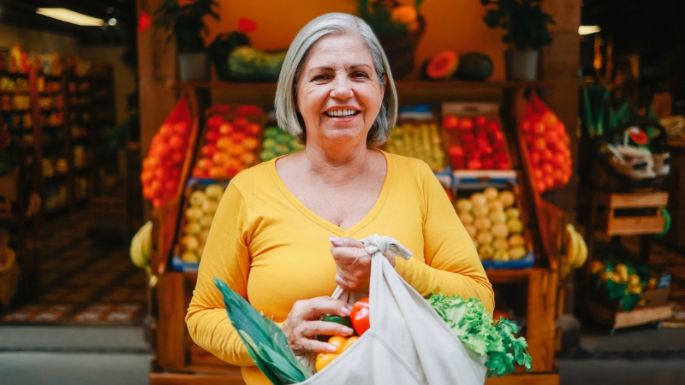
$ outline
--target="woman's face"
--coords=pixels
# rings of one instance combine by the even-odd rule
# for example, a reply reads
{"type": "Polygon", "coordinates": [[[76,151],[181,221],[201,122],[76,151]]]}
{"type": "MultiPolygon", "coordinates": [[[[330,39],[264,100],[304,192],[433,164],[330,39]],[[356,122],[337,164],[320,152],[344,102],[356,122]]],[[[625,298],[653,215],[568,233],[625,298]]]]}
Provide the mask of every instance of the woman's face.
{"type": "Polygon", "coordinates": [[[366,144],[367,135],[380,110],[383,98],[384,89],[379,82],[370,52],[360,37],[348,34],[326,36],[313,45],[304,64],[297,83],[297,108],[304,121],[307,145],[315,145],[328,146],[348,142],[366,144]]]}

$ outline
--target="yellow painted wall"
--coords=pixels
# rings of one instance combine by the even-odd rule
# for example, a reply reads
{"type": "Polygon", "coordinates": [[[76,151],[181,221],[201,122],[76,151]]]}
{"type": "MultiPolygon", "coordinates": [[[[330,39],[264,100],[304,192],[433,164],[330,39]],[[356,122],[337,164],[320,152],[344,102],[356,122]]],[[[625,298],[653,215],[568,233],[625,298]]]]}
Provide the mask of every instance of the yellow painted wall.
{"type": "MultiPolygon", "coordinates": [[[[428,26],[415,55],[416,62],[420,63],[433,54],[444,49],[453,49],[458,52],[479,51],[486,53],[492,58],[495,66],[493,79],[504,79],[503,60],[504,46],[501,42],[501,31],[488,28],[483,21],[484,9],[479,0],[425,0],[420,9],[428,26]]],[[[258,23],[258,30],[250,34],[253,46],[264,49],[286,48],[299,29],[311,19],[321,14],[329,12],[343,12],[356,13],[357,2],[352,0],[300,0],[294,1],[270,0],[254,0],[250,1],[221,1],[221,21],[217,23],[214,19],[207,21],[210,28],[209,42],[219,33],[237,29],[237,20],[242,17],[253,19],[258,23]]],[[[417,76],[418,63],[413,76],[417,76]]]]}

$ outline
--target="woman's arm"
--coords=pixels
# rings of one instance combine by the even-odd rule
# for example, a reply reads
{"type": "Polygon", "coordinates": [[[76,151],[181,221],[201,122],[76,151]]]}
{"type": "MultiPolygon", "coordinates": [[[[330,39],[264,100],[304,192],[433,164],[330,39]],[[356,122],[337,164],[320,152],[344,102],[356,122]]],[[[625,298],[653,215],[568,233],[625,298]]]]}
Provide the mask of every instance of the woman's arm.
{"type": "Polygon", "coordinates": [[[196,286],[186,316],[186,322],[190,336],[196,344],[228,363],[241,366],[254,365],[238,334],[228,319],[225,306],[218,290],[213,283],[214,277],[222,279],[241,296],[247,298],[247,278],[250,264],[250,260],[244,228],[247,220],[244,200],[238,189],[231,183],[223,196],[214,217],[205,245],[199,269],[196,286]]]}
{"type": "Polygon", "coordinates": [[[479,298],[489,312],[494,310],[494,293],[482,265],[473,242],[458,217],[444,190],[427,165],[421,177],[424,199],[424,224],[423,228],[425,264],[414,258],[407,260],[397,258],[395,270],[423,296],[438,292],[444,294],[479,298]]]}

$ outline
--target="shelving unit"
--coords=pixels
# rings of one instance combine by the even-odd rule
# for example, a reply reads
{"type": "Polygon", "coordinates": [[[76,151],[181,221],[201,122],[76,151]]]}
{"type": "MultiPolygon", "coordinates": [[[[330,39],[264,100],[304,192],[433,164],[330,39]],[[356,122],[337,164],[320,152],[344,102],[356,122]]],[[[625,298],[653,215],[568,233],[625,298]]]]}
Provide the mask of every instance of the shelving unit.
{"type": "MultiPolygon", "coordinates": [[[[152,259],[152,268],[160,278],[156,290],[156,323],[154,327],[156,357],[149,384],[243,384],[239,368],[224,363],[198,347],[189,339],[184,320],[185,314],[196,279],[196,273],[171,271],[169,267],[179,215],[183,207],[181,193],[177,199],[153,212],[155,235],[155,254],[152,259]]],[[[534,383],[556,385],[560,382],[554,363],[555,326],[558,292],[558,248],[545,247],[538,233],[541,227],[548,224],[540,220],[544,215],[560,217],[566,214],[551,205],[545,207],[542,201],[543,209],[522,205],[521,210],[530,211],[533,224],[534,242],[538,262],[533,268],[512,270],[486,270],[494,285],[516,283],[525,287],[525,307],[523,316],[526,320],[525,334],[533,360],[533,371],[528,373],[516,373],[502,378],[488,379],[487,384],[527,384],[534,383]]],[[[505,107],[502,120],[506,136],[515,131],[516,105],[520,104],[524,89],[546,87],[545,82],[460,82],[398,81],[397,86],[401,104],[436,103],[447,101],[494,101],[502,103],[505,107]]],[[[271,105],[276,86],[272,83],[183,83],[177,85],[178,89],[198,100],[192,113],[196,120],[202,117],[202,106],[209,103],[249,103],[271,105]]],[[[512,161],[517,175],[522,175],[523,163],[516,145],[511,145],[512,161]]],[[[526,179],[518,178],[523,190],[528,190],[526,179]]],[[[527,191],[521,201],[539,203],[530,199],[527,191]]],[[[509,138],[508,143],[517,143],[515,139],[509,138]]]]}
{"type": "Polygon", "coordinates": [[[629,193],[613,193],[590,191],[592,202],[588,226],[590,233],[589,255],[583,275],[585,302],[587,313],[598,322],[609,327],[612,335],[617,329],[659,322],[672,316],[673,312],[673,305],[666,302],[668,295],[668,289],[655,289],[642,291],[641,297],[645,304],[637,306],[629,311],[623,311],[597,299],[597,295],[590,289],[592,260],[596,259],[596,243],[599,238],[617,240],[622,236],[633,235],[640,236],[639,262],[647,264],[650,253],[650,236],[663,232],[665,219],[660,209],[667,207],[669,196],[667,191],[648,191],[629,193]]]}

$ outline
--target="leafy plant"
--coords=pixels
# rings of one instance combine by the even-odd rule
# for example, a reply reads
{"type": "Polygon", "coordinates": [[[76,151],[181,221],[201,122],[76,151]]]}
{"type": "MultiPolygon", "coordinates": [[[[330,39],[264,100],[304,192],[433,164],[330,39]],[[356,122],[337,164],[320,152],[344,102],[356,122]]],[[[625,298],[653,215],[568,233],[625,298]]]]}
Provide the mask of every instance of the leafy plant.
{"type": "MultiPolygon", "coordinates": [[[[358,7],[359,16],[367,22],[379,39],[392,39],[408,37],[412,32],[409,24],[393,20],[392,11],[397,4],[396,2],[379,0],[374,1],[364,0],[359,0],[358,7]]],[[[423,0],[415,0],[414,7],[418,13],[423,0]]]]}
{"type": "Polygon", "coordinates": [[[486,359],[485,365],[488,371],[488,376],[501,376],[513,372],[516,365],[524,366],[527,371],[531,369],[532,359],[527,350],[527,341],[522,337],[516,337],[518,326],[513,322],[502,317],[494,324],[492,317],[479,300],[475,298],[464,299],[458,296],[446,296],[442,294],[434,294],[428,300],[431,306],[451,329],[468,350],[481,357],[486,359]]]}
{"type": "Polygon", "coordinates": [[[204,51],[204,44],[202,38],[202,34],[208,33],[208,29],[203,18],[208,15],[212,17],[216,20],[219,20],[219,15],[216,10],[219,6],[216,0],[164,0],[158,8],[154,11],[155,26],[169,30],[176,39],[178,52],[188,53],[199,52],[204,51]]]}
{"type": "Polygon", "coordinates": [[[501,40],[505,43],[511,45],[518,50],[526,50],[530,49],[537,50],[551,43],[551,37],[547,26],[555,23],[550,14],[544,12],[541,7],[542,0],[480,0],[487,10],[484,20],[487,25],[492,28],[503,28],[506,32],[501,40]]]}

